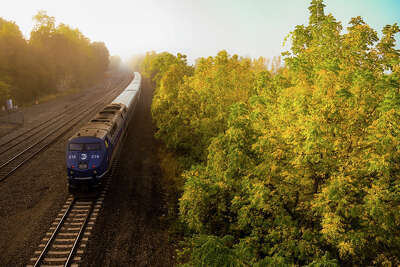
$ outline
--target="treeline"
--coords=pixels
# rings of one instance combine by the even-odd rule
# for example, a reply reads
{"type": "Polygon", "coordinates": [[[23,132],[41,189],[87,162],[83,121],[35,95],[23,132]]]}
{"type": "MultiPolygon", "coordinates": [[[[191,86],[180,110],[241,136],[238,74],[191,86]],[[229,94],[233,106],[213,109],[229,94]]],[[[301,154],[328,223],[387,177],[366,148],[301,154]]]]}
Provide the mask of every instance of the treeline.
{"type": "Polygon", "coordinates": [[[285,65],[273,71],[266,69],[264,59],[252,60],[221,52],[217,56],[199,59],[194,66],[188,65],[184,54],[175,56],[168,53],[148,53],[142,64],[144,74],[151,78],[156,87],[152,107],[152,114],[157,127],[156,135],[168,148],[162,160],[162,166],[178,195],[179,219],[185,226],[181,229],[186,236],[179,260],[189,266],[367,266],[371,265],[398,266],[400,261],[400,53],[395,48],[395,34],[400,31],[398,24],[383,27],[382,38],[359,17],[352,18],[346,32],[342,33],[342,24],[331,15],[325,15],[323,0],[311,0],[308,26],[298,25],[290,35],[291,49],[283,54],[285,65]]]}
{"type": "Polygon", "coordinates": [[[77,29],[73,29],[62,23],[56,26],[55,18],[47,15],[43,10],[33,17],[36,24],[30,35],[30,39],[26,40],[17,25],[13,22],[0,18],[0,104],[4,105],[5,99],[12,98],[18,104],[30,103],[45,95],[72,88],[82,88],[93,84],[103,77],[109,63],[109,52],[103,42],[92,42],[77,29]]]}

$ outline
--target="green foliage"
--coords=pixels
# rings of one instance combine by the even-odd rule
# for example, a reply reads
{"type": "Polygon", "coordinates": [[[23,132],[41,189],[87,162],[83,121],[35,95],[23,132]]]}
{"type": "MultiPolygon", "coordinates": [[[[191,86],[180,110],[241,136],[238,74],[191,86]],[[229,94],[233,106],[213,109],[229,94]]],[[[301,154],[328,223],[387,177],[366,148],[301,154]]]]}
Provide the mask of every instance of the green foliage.
{"type": "Polygon", "coordinates": [[[165,72],[167,72],[170,66],[176,64],[182,64],[186,65],[186,56],[178,53],[176,57],[168,52],[164,52],[159,54],[153,51],[154,52],[147,52],[141,64],[141,70],[144,75],[149,78],[154,82],[157,88],[159,87],[162,78],[165,72]]]}
{"type": "Polygon", "coordinates": [[[175,57],[167,53],[157,54],[148,54],[143,62],[144,73],[150,76],[157,85],[152,108],[152,114],[158,128],[157,136],[164,141],[166,145],[182,154],[189,155],[195,161],[206,159],[206,150],[212,138],[225,130],[229,107],[234,103],[240,101],[246,101],[253,90],[255,79],[254,74],[250,71],[252,64],[250,60],[244,59],[240,60],[236,55],[230,57],[225,51],[221,51],[215,58],[211,57],[201,59],[197,62],[195,70],[191,66],[187,66],[186,57],[179,54],[175,57]]]}
{"type": "Polygon", "coordinates": [[[46,72],[51,73],[50,77],[53,77],[52,87],[62,89],[70,87],[75,87],[77,88],[89,85],[100,78],[107,69],[109,62],[109,54],[107,49],[103,43],[96,42],[92,43],[77,29],[73,29],[62,23],[56,27],[54,17],[48,16],[45,12],[41,11],[34,18],[37,23],[31,34],[30,44],[37,54],[39,60],[45,68],[46,72]]]}
{"type": "Polygon", "coordinates": [[[121,68],[122,62],[121,58],[118,56],[111,56],[109,62],[110,60],[109,64],[109,68],[110,70],[114,70],[118,71],[121,68]]]}
{"type": "Polygon", "coordinates": [[[28,57],[27,50],[27,45],[18,26],[14,22],[10,22],[0,18],[0,79],[1,83],[0,87],[1,93],[0,106],[4,104],[6,99],[14,95],[20,89],[21,79],[25,77],[25,58],[28,57]]]}
{"type": "Polygon", "coordinates": [[[233,238],[232,236],[225,236],[222,238],[215,236],[210,236],[200,235],[193,238],[191,245],[192,246],[191,250],[185,252],[189,252],[191,259],[191,264],[182,266],[213,266],[218,267],[222,266],[226,267],[245,266],[240,260],[235,253],[235,251],[231,248],[232,244],[233,238]]]}
{"type": "Polygon", "coordinates": [[[129,65],[133,72],[134,71],[141,71],[141,66],[143,61],[145,57],[145,55],[143,54],[137,54],[133,56],[132,57],[129,62],[129,65]]]}
{"type": "Polygon", "coordinates": [[[1,86],[1,102],[3,103],[5,95],[14,99],[17,103],[22,104],[32,102],[42,96],[71,88],[82,88],[93,84],[103,78],[108,66],[109,55],[104,43],[96,42],[91,43],[79,30],[71,28],[65,24],[61,24],[56,27],[55,18],[47,15],[45,11],[40,11],[34,17],[36,24],[31,34],[30,40],[25,40],[16,24],[0,18],[0,80],[8,86],[1,86]],[[8,88],[6,93],[4,88],[8,88]]]}
{"type": "Polygon", "coordinates": [[[10,85],[2,81],[0,81],[0,103],[5,103],[6,100],[10,98],[10,85]]]}
{"type": "Polygon", "coordinates": [[[285,55],[285,67],[272,72],[262,67],[264,61],[253,61],[232,56],[222,51],[215,57],[198,59],[193,70],[184,63],[178,64],[171,54],[157,60],[158,54],[151,54],[154,64],[148,60],[146,67],[157,86],[152,109],[154,119],[158,127],[157,136],[172,151],[189,163],[181,176],[184,186],[179,202],[180,218],[191,232],[185,245],[183,261],[190,265],[201,266],[209,265],[300,266],[377,265],[394,266],[400,264],[400,116],[400,52],[395,49],[395,36],[400,30],[396,24],[384,26],[382,38],[359,17],[352,18],[346,33],[342,33],[342,25],[331,14],[325,15],[323,0],[312,0],[310,6],[309,25],[296,26],[290,36],[291,48],[285,55]],[[229,245],[222,240],[229,236],[229,245]]]}

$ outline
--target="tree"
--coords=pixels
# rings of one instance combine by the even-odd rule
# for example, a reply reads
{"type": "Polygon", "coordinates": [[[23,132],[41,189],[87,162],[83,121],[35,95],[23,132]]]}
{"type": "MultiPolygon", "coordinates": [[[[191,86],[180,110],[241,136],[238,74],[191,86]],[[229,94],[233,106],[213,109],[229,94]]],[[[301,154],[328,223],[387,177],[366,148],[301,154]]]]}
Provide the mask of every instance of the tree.
{"type": "Polygon", "coordinates": [[[19,96],[23,90],[23,82],[26,78],[24,67],[25,67],[25,62],[29,57],[27,49],[27,45],[18,26],[14,22],[10,22],[0,18],[0,77],[2,96],[1,102],[4,103],[5,98],[9,98],[10,97],[19,100],[19,96]]]}
{"type": "Polygon", "coordinates": [[[6,100],[10,98],[11,97],[10,90],[10,85],[2,81],[0,81],[0,104],[1,102],[4,106],[6,101],[6,100]]]}
{"type": "Polygon", "coordinates": [[[185,164],[181,178],[184,182],[183,192],[179,200],[180,219],[186,226],[189,233],[182,251],[184,261],[189,265],[226,265],[329,266],[400,265],[400,259],[400,167],[400,51],[395,48],[395,36],[400,30],[397,24],[384,26],[382,39],[361,17],[352,18],[346,32],[342,33],[342,25],[330,14],[325,14],[323,0],[312,0],[309,7],[310,15],[308,25],[298,25],[288,37],[291,42],[291,49],[283,54],[285,63],[282,68],[276,59],[274,70],[267,71],[264,59],[254,61],[221,51],[217,56],[198,59],[193,70],[173,55],[151,53],[146,56],[143,66],[156,85],[152,114],[158,128],[156,136],[185,164]]]}
{"type": "Polygon", "coordinates": [[[40,11],[34,17],[36,24],[31,34],[30,40],[26,41],[16,24],[0,18],[0,77],[2,98],[10,97],[20,104],[31,102],[47,94],[52,94],[64,89],[85,87],[97,82],[102,79],[108,66],[108,51],[104,44],[96,42],[92,43],[78,30],[61,23],[56,27],[55,18],[50,16],[44,11],[40,11]]]}
{"type": "Polygon", "coordinates": [[[82,34],[78,29],[74,29],[62,23],[56,26],[54,17],[48,16],[45,11],[40,11],[34,17],[36,24],[31,34],[30,44],[37,60],[41,66],[40,73],[45,76],[39,83],[45,84],[42,88],[43,92],[38,92],[39,95],[69,88],[79,88],[91,85],[103,77],[109,63],[109,54],[107,49],[103,43],[97,42],[91,43],[89,39],[82,34]]]}

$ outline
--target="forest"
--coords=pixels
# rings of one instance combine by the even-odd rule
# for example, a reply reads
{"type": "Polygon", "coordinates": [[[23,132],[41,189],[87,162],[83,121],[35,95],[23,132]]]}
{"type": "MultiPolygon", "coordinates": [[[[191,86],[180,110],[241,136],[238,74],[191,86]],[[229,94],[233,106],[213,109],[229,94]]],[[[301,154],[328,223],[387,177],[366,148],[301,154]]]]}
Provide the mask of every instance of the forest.
{"type": "Polygon", "coordinates": [[[143,74],[150,78],[155,88],[151,114],[157,127],[156,136],[164,145],[159,154],[168,192],[169,214],[172,229],[182,237],[179,252],[179,263],[186,266],[399,266],[400,259],[400,51],[396,49],[395,35],[400,31],[398,24],[384,26],[380,35],[359,16],[352,18],[345,30],[332,14],[325,14],[323,0],[311,0],[308,25],[296,25],[285,41],[291,46],[281,57],[270,62],[264,58],[254,59],[244,58],[221,51],[215,56],[199,58],[193,66],[187,63],[186,55],[150,52],[146,54],[141,65],[143,74]]]}
{"type": "Polygon", "coordinates": [[[78,30],[61,23],[57,25],[54,17],[49,16],[45,11],[39,11],[33,18],[36,24],[30,35],[30,39],[26,40],[19,28],[14,22],[0,18],[0,103],[4,104],[6,99],[13,99],[17,105],[30,104],[47,95],[55,94],[72,89],[78,90],[92,85],[104,78],[104,72],[108,69],[109,59],[109,53],[104,43],[100,42],[92,42],[78,30]]]}

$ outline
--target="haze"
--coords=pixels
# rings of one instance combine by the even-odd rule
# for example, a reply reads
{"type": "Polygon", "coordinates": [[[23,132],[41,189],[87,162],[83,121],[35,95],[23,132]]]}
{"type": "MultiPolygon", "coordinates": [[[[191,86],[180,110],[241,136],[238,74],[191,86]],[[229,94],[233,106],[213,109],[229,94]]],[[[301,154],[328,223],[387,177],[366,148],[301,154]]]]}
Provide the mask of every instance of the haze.
{"type": "MultiPolygon", "coordinates": [[[[41,10],[46,10],[48,14],[56,18],[57,23],[64,23],[78,29],[93,41],[104,41],[109,50],[111,55],[119,55],[122,59],[127,60],[133,55],[153,50],[158,52],[167,51],[174,53],[180,52],[188,55],[189,61],[202,56],[212,56],[222,49],[244,56],[255,57],[272,57],[280,54],[283,50],[283,41],[286,35],[298,24],[306,24],[308,19],[308,10],[309,0],[296,0],[264,1],[260,0],[246,1],[235,0],[203,1],[186,0],[114,1],[55,1],[51,0],[31,1],[14,0],[2,5],[0,12],[0,17],[16,22],[27,39],[34,24],[31,17],[41,10]]],[[[400,23],[400,2],[395,0],[383,0],[379,1],[367,0],[326,0],[326,13],[331,13],[346,26],[351,17],[360,15],[372,27],[379,32],[385,24],[400,23]]]]}

